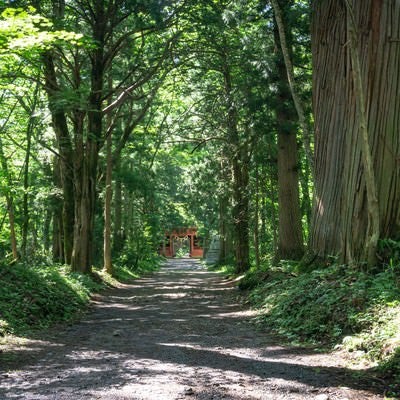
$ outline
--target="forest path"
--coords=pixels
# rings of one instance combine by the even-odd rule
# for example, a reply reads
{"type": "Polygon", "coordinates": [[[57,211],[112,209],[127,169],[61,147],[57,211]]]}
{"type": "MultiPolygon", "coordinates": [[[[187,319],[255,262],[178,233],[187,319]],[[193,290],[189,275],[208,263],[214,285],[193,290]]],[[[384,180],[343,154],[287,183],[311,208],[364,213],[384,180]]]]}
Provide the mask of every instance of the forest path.
{"type": "Polygon", "coordinates": [[[252,314],[237,303],[235,286],[217,274],[205,271],[195,259],[170,260],[165,267],[153,275],[109,291],[97,297],[92,308],[82,321],[57,334],[32,343],[30,347],[21,350],[19,358],[24,357],[23,368],[8,372],[0,371],[0,399],[72,399],[143,399],[150,400],[201,399],[265,399],[368,400],[383,399],[383,396],[361,389],[362,385],[336,356],[280,346],[269,333],[256,330],[249,322],[252,314]]]}

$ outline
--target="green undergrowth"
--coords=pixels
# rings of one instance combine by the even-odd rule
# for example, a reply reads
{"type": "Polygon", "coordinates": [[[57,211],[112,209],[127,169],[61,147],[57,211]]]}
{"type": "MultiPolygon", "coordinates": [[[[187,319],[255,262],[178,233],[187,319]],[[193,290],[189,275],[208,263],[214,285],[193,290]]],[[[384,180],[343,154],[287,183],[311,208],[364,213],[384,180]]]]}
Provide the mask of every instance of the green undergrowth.
{"type": "Polygon", "coordinates": [[[144,263],[134,269],[126,266],[115,266],[113,277],[95,268],[92,276],[84,275],[70,272],[69,266],[53,265],[28,266],[24,264],[8,265],[0,265],[0,337],[6,335],[28,335],[34,331],[47,328],[53,325],[76,320],[87,309],[92,295],[101,291],[107,287],[115,286],[120,282],[129,282],[148,272],[156,269],[160,263],[156,262],[150,265],[144,263]]]}
{"type": "Polygon", "coordinates": [[[295,265],[289,263],[276,268],[272,268],[261,271],[250,271],[241,281],[238,287],[248,291],[247,297],[250,303],[261,311],[257,322],[266,325],[293,342],[309,343],[340,348],[349,352],[357,359],[367,361],[372,365],[379,365],[382,370],[400,383],[400,275],[392,269],[371,274],[346,266],[334,265],[322,270],[316,270],[308,273],[298,274],[295,265]]]}
{"type": "Polygon", "coordinates": [[[131,264],[129,259],[121,257],[117,260],[114,266],[113,278],[120,282],[129,282],[138,278],[144,275],[158,270],[165,259],[158,255],[152,255],[147,258],[136,261],[135,264],[131,264]]]}
{"type": "Polygon", "coordinates": [[[215,264],[213,265],[208,265],[207,268],[210,271],[220,273],[230,277],[235,275],[235,266],[232,264],[215,264]]]}
{"type": "Polygon", "coordinates": [[[49,266],[31,267],[21,264],[0,267],[0,335],[9,334],[23,334],[31,330],[46,328],[53,324],[68,321],[77,316],[87,305],[93,292],[99,291],[105,286],[102,282],[87,276],[69,272],[67,268],[62,266],[49,266]]]}

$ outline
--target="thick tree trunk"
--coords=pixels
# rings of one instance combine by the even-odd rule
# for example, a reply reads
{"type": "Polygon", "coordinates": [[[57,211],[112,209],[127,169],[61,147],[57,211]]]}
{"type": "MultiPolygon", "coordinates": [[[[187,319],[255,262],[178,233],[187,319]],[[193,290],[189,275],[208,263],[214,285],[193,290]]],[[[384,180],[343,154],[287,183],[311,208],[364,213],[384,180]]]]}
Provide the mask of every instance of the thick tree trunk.
{"type": "Polygon", "coordinates": [[[91,87],[89,99],[87,118],[87,133],[84,147],[80,138],[78,155],[79,159],[74,168],[75,186],[80,185],[75,201],[75,214],[74,243],[71,264],[73,270],[84,273],[90,273],[92,268],[93,256],[94,224],[97,195],[97,172],[99,151],[102,140],[103,119],[102,106],[103,87],[105,76],[104,43],[106,29],[106,19],[105,2],[100,0],[94,3],[93,37],[97,45],[91,55],[91,87]]]}
{"type": "Polygon", "coordinates": [[[365,246],[365,252],[363,258],[371,268],[376,263],[377,259],[376,255],[380,233],[379,220],[379,209],[378,198],[375,175],[373,166],[367,119],[365,105],[365,96],[362,78],[361,65],[358,46],[358,39],[359,33],[357,29],[354,12],[349,0],[346,0],[347,12],[350,16],[347,18],[348,26],[349,42],[352,66],[354,86],[355,106],[357,112],[358,130],[360,135],[361,147],[361,155],[365,178],[365,185],[367,201],[368,219],[368,235],[365,246]]]}
{"type": "MultiPolygon", "coordinates": [[[[270,224],[270,228],[272,232],[273,243],[272,248],[275,255],[278,248],[278,228],[279,226],[276,209],[277,199],[276,200],[277,184],[277,172],[274,167],[273,173],[271,170],[267,176],[265,184],[266,190],[266,195],[263,200],[264,205],[263,208],[264,219],[269,219],[270,224]],[[270,207],[268,205],[267,198],[269,199],[269,203],[270,207]]],[[[267,224],[268,223],[264,222],[264,231],[267,232],[267,224]]],[[[265,248],[265,252],[269,252],[266,246],[265,248]]]]}
{"type": "Polygon", "coordinates": [[[96,142],[92,139],[88,138],[85,144],[86,151],[81,153],[83,156],[81,159],[81,168],[77,167],[74,168],[75,174],[75,210],[74,241],[71,264],[73,271],[84,273],[90,273],[93,261],[93,244],[95,209],[97,196],[96,189],[97,168],[98,160],[98,147],[96,142]]]}
{"type": "Polygon", "coordinates": [[[249,251],[249,202],[247,190],[249,178],[248,169],[247,165],[234,157],[233,164],[233,172],[234,176],[233,189],[234,204],[233,211],[235,238],[236,271],[238,274],[246,271],[250,268],[249,251]]]}
{"type": "MultiPolygon", "coordinates": [[[[303,256],[304,250],[299,199],[298,180],[298,173],[297,146],[295,132],[282,132],[283,125],[278,126],[278,216],[279,220],[278,231],[278,244],[276,258],[278,260],[290,259],[297,260],[303,256]]],[[[282,121],[283,124],[287,123],[287,119],[282,121]]]]}
{"type": "Polygon", "coordinates": [[[60,157],[59,172],[63,194],[63,208],[62,213],[63,221],[62,225],[63,229],[63,262],[70,265],[73,245],[74,223],[75,218],[74,211],[74,187],[73,166],[74,154],[68,126],[67,119],[64,112],[58,103],[58,97],[61,91],[58,84],[56,70],[53,57],[49,52],[43,56],[45,69],[45,87],[49,101],[49,107],[52,117],[52,123],[57,139],[57,145],[60,157]]]}
{"type": "MultiPolygon", "coordinates": [[[[314,89],[313,97],[315,120],[315,133],[316,169],[315,196],[310,241],[310,249],[315,255],[325,259],[331,256],[337,256],[341,262],[367,262],[369,257],[364,253],[371,236],[371,219],[368,209],[365,162],[363,158],[363,138],[360,133],[361,115],[356,108],[360,106],[355,92],[354,77],[349,43],[348,24],[349,13],[345,1],[327,0],[323,2],[315,2],[312,34],[314,73],[313,77],[314,89]]],[[[380,238],[398,238],[400,234],[400,182],[399,165],[400,143],[400,102],[398,94],[400,90],[400,76],[399,72],[400,58],[399,44],[400,32],[400,3],[395,0],[367,0],[359,2],[353,0],[348,3],[354,13],[355,30],[359,33],[356,45],[361,67],[361,85],[365,94],[364,104],[373,171],[375,176],[378,199],[380,238]]]]}
{"type": "MultiPolygon", "coordinates": [[[[286,35],[285,46],[281,46],[282,35],[279,34],[277,25],[275,31],[277,87],[278,85],[276,112],[278,141],[277,139],[278,151],[278,195],[279,213],[278,246],[275,260],[292,259],[296,260],[302,258],[304,251],[299,195],[298,160],[296,115],[288,80],[288,74],[281,48],[285,47],[285,52],[289,53],[287,47],[290,43],[290,26],[280,27],[289,31],[286,35]]],[[[283,8],[284,13],[287,7],[283,8]]]]}
{"type": "Polygon", "coordinates": [[[299,181],[302,192],[301,201],[301,207],[300,205],[302,215],[306,218],[307,224],[307,228],[306,230],[308,233],[311,219],[312,207],[312,199],[311,201],[312,192],[310,183],[312,179],[310,171],[307,163],[299,173],[299,181]]]}

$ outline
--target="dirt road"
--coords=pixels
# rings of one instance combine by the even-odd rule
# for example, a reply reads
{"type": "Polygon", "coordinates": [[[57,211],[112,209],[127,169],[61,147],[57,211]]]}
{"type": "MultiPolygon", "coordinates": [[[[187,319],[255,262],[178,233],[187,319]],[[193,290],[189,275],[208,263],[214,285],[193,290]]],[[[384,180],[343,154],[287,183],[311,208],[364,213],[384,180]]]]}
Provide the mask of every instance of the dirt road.
{"type": "Polygon", "coordinates": [[[53,336],[31,342],[26,348],[16,349],[19,358],[24,358],[23,367],[12,371],[0,370],[0,399],[56,399],[144,399],[148,400],[205,399],[326,400],[367,400],[383,399],[383,395],[377,394],[365,388],[372,385],[370,381],[363,385],[338,357],[280,346],[269,333],[256,330],[249,322],[252,313],[242,308],[235,300],[237,289],[219,275],[205,271],[194,259],[172,260],[159,272],[150,277],[142,278],[133,284],[114,289],[97,298],[90,311],[82,321],[53,336]]]}

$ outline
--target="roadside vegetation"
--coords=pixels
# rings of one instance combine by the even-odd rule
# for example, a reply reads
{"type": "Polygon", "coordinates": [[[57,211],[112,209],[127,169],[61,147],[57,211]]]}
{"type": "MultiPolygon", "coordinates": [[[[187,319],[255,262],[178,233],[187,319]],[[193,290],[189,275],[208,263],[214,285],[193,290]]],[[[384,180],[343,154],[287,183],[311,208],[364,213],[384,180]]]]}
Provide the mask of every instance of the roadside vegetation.
{"type": "MultiPolygon", "coordinates": [[[[330,265],[325,265],[311,271],[303,272],[300,262],[286,261],[273,266],[271,262],[263,263],[260,268],[252,268],[240,280],[238,285],[250,305],[259,311],[255,322],[270,329],[294,345],[309,345],[317,349],[342,351],[350,364],[361,364],[368,368],[375,369],[379,376],[389,382],[388,396],[400,396],[400,259],[391,259],[381,267],[371,271],[361,267],[337,264],[334,259],[330,265]]],[[[234,277],[234,266],[226,265],[219,265],[210,268],[234,277]]]]}
{"type": "Polygon", "coordinates": [[[116,286],[121,282],[129,282],[148,272],[158,269],[160,259],[154,257],[152,262],[143,262],[135,268],[130,268],[123,264],[115,266],[113,277],[102,270],[94,270],[90,276],[72,272],[69,266],[61,265],[45,265],[29,266],[24,264],[8,265],[1,265],[0,278],[2,283],[0,287],[0,336],[13,335],[29,336],[30,333],[59,324],[71,322],[79,318],[88,308],[92,295],[110,287],[116,286]]]}
{"type": "MultiPolygon", "coordinates": [[[[318,351],[334,350],[342,352],[351,365],[361,365],[375,371],[379,377],[388,382],[387,398],[398,398],[400,389],[400,259],[379,270],[371,271],[336,263],[303,273],[298,262],[288,261],[273,265],[269,262],[264,263],[261,268],[252,268],[244,275],[240,276],[238,287],[244,297],[245,302],[258,311],[255,323],[270,330],[292,345],[309,345],[318,351]]],[[[233,264],[211,265],[209,269],[223,274],[231,278],[238,278],[233,264]]]]}

